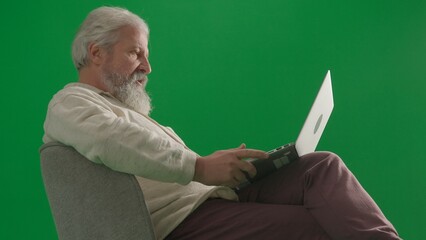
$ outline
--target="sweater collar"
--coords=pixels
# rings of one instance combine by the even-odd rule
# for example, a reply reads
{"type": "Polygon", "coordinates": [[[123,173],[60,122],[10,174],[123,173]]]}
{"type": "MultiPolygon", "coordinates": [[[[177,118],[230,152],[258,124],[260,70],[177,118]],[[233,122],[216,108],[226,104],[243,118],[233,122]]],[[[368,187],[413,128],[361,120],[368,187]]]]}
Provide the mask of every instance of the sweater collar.
{"type": "Polygon", "coordinates": [[[102,95],[106,95],[112,97],[114,97],[110,93],[97,88],[91,85],[84,83],[78,82],[74,82],[66,85],[65,88],[70,87],[79,87],[87,89],[92,91],[98,94],[102,95]]]}

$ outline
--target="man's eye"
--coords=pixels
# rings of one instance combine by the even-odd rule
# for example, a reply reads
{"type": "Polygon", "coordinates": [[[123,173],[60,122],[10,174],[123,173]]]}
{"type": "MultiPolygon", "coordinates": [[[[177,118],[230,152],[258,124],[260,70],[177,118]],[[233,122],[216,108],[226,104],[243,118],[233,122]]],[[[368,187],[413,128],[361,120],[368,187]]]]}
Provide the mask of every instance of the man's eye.
{"type": "Polygon", "coordinates": [[[140,54],[136,51],[133,51],[130,53],[132,57],[138,57],[139,55],[140,54]]]}

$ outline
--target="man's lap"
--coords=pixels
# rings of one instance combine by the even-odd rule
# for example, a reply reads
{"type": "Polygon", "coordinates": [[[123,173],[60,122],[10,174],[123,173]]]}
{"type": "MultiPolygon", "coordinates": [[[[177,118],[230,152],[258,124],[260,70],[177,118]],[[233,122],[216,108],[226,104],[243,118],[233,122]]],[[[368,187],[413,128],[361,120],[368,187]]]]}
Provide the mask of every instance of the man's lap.
{"type": "Polygon", "coordinates": [[[334,154],[326,153],[309,156],[303,158],[299,161],[292,163],[258,182],[251,185],[239,192],[240,202],[236,202],[219,199],[213,199],[209,200],[204,203],[181,223],[169,237],[173,239],[241,239],[245,237],[249,239],[258,239],[266,237],[269,239],[282,239],[284,235],[289,239],[330,239],[309,212],[303,206],[304,199],[303,184],[303,173],[319,159],[323,159],[334,154]]]}
{"type": "Polygon", "coordinates": [[[260,239],[264,238],[269,239],[283,239],[284,236],[289,239],[330,239],[307,210],[303,206],[266,204],[251,202],[237,202],[220,199],[211,199],[204,203],[189,216],[169,235],[168,239],[260,239]]]}

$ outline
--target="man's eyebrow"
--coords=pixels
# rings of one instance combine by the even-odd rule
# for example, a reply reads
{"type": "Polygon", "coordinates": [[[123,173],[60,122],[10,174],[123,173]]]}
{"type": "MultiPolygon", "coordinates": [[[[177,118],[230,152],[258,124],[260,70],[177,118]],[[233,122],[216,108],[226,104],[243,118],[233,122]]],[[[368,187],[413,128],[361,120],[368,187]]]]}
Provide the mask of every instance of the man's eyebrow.
{"type": "Polygon", "coordinates": [[[135,45],[130,48],[134,49],[137,49],[141,51],[144,51],[145,48],[147,53],[148,51],[149,53],[149,50],[147,46],[146,48],[140,45],[135,45]]]}

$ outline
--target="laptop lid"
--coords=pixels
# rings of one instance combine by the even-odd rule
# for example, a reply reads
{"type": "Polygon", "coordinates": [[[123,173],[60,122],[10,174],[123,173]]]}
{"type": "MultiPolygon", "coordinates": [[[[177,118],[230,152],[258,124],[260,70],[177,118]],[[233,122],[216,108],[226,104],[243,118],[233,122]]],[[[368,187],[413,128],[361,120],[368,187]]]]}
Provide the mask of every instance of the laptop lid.
{"type": "Polygon", "coordinates": [[[328,70],[324,80],[317,95],[308,115],[308,116],[296,141],[295,146],[299,157],[309,153],[314,152],[331,114],[334,106],[330,70],[328,70]]]}

